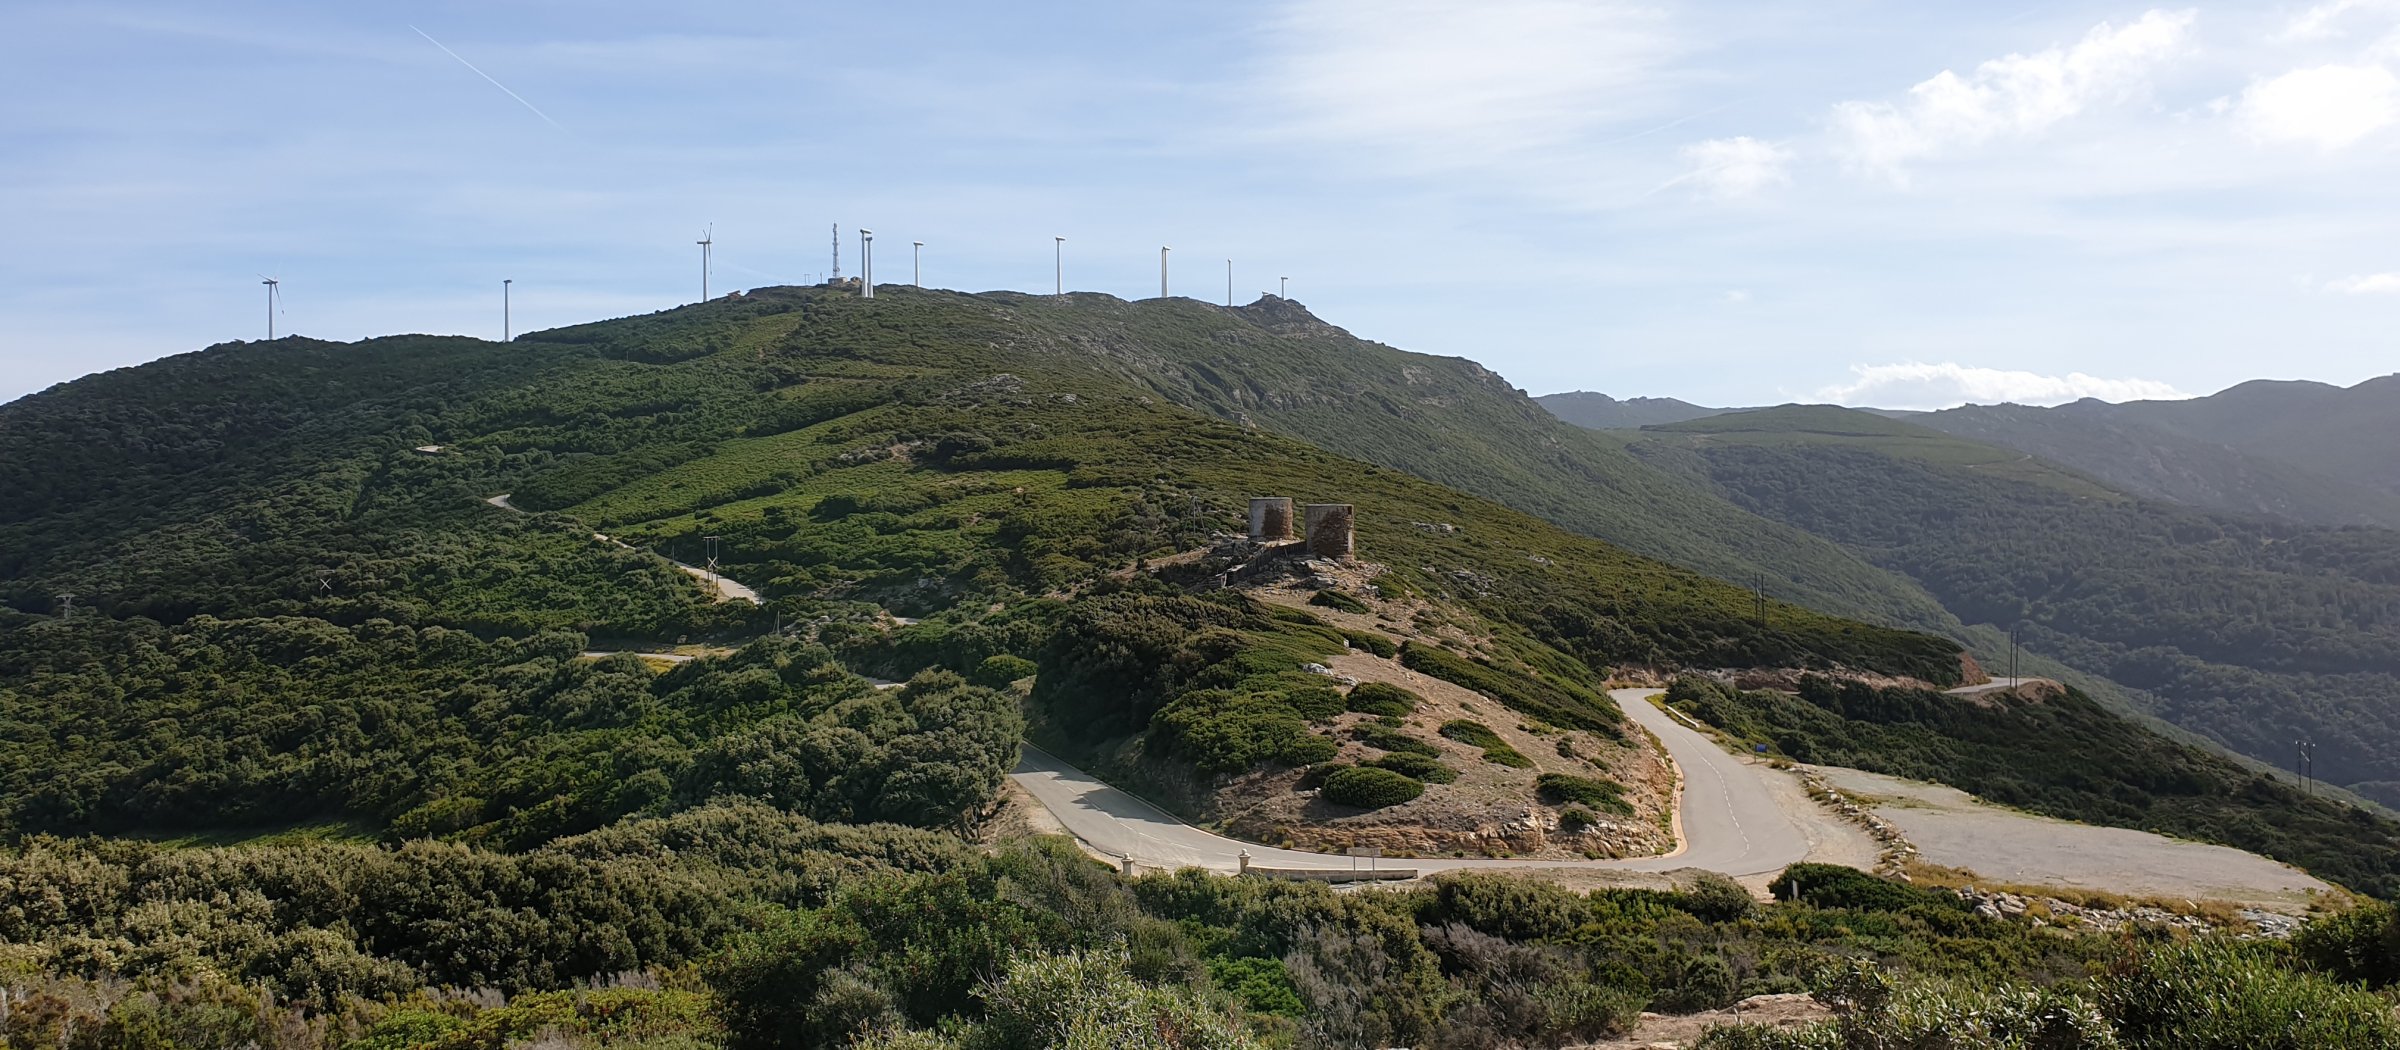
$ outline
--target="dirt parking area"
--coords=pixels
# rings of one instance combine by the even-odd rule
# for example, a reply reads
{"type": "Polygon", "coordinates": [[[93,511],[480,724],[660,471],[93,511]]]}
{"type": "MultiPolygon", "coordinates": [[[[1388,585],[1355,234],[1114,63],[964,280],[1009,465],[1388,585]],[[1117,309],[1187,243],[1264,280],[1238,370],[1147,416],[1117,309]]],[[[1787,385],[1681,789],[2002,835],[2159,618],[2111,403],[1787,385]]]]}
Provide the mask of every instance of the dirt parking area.
{"type": "Polygon", "coordinates": [[[1819,773],[1900,829],[1928,863],[1970,870],[1993,883],[2070,888],[2134,896],[2226,901],[2285,912],[2302,910],[2313,892],[2335,892],[2331,886],[2288,865],[2244,851],[2126,829],[2089,826],[2025,814],[1985,803],[1957,789],[1843,768],[1817,767],[1819,773]]]}

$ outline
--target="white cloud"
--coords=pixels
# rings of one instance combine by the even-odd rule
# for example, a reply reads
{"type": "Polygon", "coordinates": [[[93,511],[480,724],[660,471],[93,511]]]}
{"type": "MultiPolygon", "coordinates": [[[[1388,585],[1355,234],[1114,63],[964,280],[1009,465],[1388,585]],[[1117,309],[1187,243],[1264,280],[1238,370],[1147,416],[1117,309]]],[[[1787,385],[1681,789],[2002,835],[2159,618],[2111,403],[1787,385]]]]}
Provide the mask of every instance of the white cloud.
{"type": "Polygon", "coordinates": [[[2348,146],[2400,120],[2400,78],[2381,66],[2326,65],[2292,72],[2253,83],[2244,93],[2235,117],[2249,135],[2261,141],[2302,142],[2333,150],[2348,146]]]}
{"type": "Polygon", "coordinates": [[[1968,403],[2060,404],[2088,397],[2109,401],[2188,398],[2194,396],[2163,382],[2133,378],[2102,378],[2077,372],[2059,376],[2023,371],[1964,366],[1954,363],[1911,362],[1875,365],[1853,365],[1853,382],[1825,387],[1816,396],[1836,404],[1897,409],[1940,409],[1968,403]]]}
{"type": "Polygon", "coordinates": [[[1684,147],[1680,155],[1692,168],[1666,185],[1689,183],[1709,194],[1722,199],[1751,198],[1771,186],[1786,184],[1790,181],[1787,169],[1793,157],[1792,151],[1782,146],[1745,136],[1707,140],[1684,147]]]}
{"type": "Polygon", "coordinates": [[[2337,26],[2350,14],[2362,11],[2387,11],[2400,10],[2400,3],[2393,0],[2330,0],[2311,7],[2291,20],[2279,38],[2288,41],[2309,41],[2344,35],[2337,26]]]}
{"type": "Polygon", "coordinates": [[[1659,8],[1625,0],[1492,0],[1468,5],[1442,0],[1300,0],[1267,28],[1268,61],[1261,71],[1260,86],[1280,97],[1293,117],[1285,130],[1302,136],[1389,146],[1432,168],[1492,162],[1516,153],[1582,141],[1594,129],[1646,109],[1660,70],[1681,53],[1659,8]]]}
{"type": "Polygon", "coordinates": [[[2329,281],[2325,287],[2329,291],[2353,295],[2384,294],[2400,294],[2400,271],[2362,275],[2329,281]]]}
{"type": "Polygon", "coordinates": [[[1752,293],[1746,289],[1731,289],[1723,292],[1721,297],[1723,302],[1733,305],[1745,304],[1751,301],[1752,293]]]}
{"type": "Polygon", "coordinates": [[[2070,48],[2054,47],[2031,55],[2015,54],[1982,63],[1966,77],[1947,70],[1912,87],[1902,102],[1847,101],[1836,105],[1833,117],[1834,130],[1854,165],[1898,179],[1910,163],[2004,138],[2033,136],[2092,107],[2123,102],[2139,95],[2156,69],[2187,51],[2195,12],[2152,10],[2122,28],[2103,22],[2070,48]]]}

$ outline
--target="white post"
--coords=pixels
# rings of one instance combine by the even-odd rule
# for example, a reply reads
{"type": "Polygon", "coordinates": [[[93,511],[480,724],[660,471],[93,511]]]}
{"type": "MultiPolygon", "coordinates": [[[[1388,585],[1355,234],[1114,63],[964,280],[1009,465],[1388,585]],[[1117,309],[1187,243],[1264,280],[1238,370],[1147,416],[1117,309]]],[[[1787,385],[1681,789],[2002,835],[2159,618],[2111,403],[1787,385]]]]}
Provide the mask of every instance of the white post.
{"type": "Polygon", "coordinates": [[[1168,254],[1171,249],[1162,245],[1161,252],[1161,299],[1168,297],[1168,254]]]}

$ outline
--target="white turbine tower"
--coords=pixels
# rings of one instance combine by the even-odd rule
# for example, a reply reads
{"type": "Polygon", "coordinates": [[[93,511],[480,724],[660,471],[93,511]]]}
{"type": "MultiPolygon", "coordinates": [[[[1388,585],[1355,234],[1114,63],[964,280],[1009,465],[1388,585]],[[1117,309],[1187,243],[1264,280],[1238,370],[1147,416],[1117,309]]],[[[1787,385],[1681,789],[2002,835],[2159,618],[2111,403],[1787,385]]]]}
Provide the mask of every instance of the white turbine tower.
{"type": "Polygon", "coordinates": [[[921,269],[921,250],[925,243],[921,241],[912,241],[912,285],[922,288],[921,269]]]}
{"type": "Polygon", "coordinates": [[[510,291],[514,279],[504,279],[503,283],[504,295],[504,326],[503,343],[512,341],[512,333],[510,313],[510,291]]]}
{"type": "Polygon", "coordinates": [[[872,253],[873,235],[871,230],[861,228],[859,232],[862,240],[861,277],[861,299],[870,299],[874,297],[874,281],[872,261],[872,253]]]}
{"type": "Polygon", "coordinates": [[[711,261],[713,242],[713,223],[704,230],[704,236],[697,243],[701,250],[702,287],[703,293],[701,302],[706,303],[709,299],[711,261]]]}
{"type": "Polygon", "coordinates": [[[1054,269],[1055,293],[1063,297],[1063,243],[1065,239],[1063,236],[1054,236],[1054,269]]]}
{"type": "Polygon", "coordinates": [[[1168,297],[1168,254],[1172,249],[1162,245],[1161,252],[1161,299],[1168,297]]]}
{"type": "Polygon", "coordinates": [[[279,281],[261,274],[261,280],[267,291],[267,338],[270,342],[275,339],[275,320],[279,306],[279,281]]]}

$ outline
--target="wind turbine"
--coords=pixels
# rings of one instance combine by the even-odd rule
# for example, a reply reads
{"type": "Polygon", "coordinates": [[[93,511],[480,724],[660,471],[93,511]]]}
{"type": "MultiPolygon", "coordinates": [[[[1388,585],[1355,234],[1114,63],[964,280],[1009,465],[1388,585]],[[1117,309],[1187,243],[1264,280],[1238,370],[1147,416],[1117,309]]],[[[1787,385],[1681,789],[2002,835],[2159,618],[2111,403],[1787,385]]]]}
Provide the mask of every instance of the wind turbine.
{"type": "Polygon", "coordinates": [[[712,247],[713,243],[713,222],[705,229],[703,238],[697,242],[701,250],[703,289],[702,303],[709,300],[709,283],[712,247]]]}
{"type": "Polygon", "coordinates": [[[861,299],[872,299],[874,291],[874,281],[872,263],[872,253],[873,235],[871,230],[861,228],[859,232],[862,240],[861,279],[861,299]]]}
{"type": "Polygon", "coordinates": [[[1054,279],[1056,283],[1055,293],[1063,297],[1063,243],[1066,238],[1062,236],[1054,236],[1054,279]]]}
{"type": "Polygon", "coordinates": [[[925,242],[919,241],[912,241],[912,285],[922,288],[921,271],[921,250],[925,242]]]}
{"type": "Polygon", "coordinates": [[[1228,258],[1227,263],[1227,292],[1226,305],[1230,308],[1233,304],[1234,289],[1233,261],[1228,258]]]}
{"type": "Polygon", "coordinates": [[[1288,298],[1288,276],[1279,277],[1279,287],[1278,298],[1288,298]]]}
{"type": "Polygon", "coordinates": [[[510,304],[510,287],[513,283],[513,279],[504,279],[503,283],[504,291],[504,332],[503,343],[511,341],[510,304]]]}
{"type": "Polygon", "coordinates": [[[262,284],[267,288],[267,339],[272,342],[275,338],[275,318],[279,304],[279,281],[260,274],[262,284]]]}
{"type": "Polygon", "coordinates": [[[1161,299],[1168,297],[1168,254],[1172,249],[1162,245],[1161,252],[1161,299]]]}

